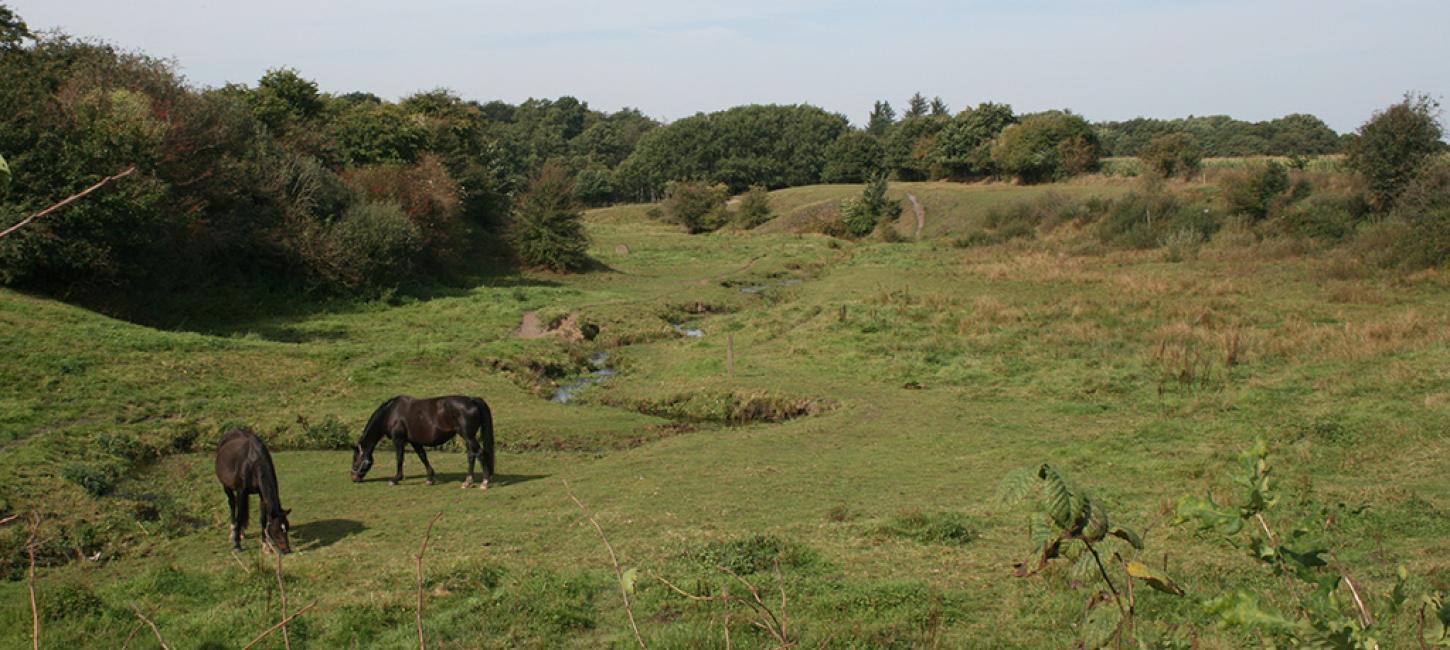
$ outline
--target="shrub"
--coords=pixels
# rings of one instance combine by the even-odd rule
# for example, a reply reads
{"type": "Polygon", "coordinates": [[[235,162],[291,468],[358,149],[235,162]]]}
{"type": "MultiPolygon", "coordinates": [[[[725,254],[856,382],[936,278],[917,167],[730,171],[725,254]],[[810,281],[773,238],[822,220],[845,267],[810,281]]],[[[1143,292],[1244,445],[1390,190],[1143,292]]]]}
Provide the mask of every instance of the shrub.
{"type": "Polygon", "coordinates": [[[663,209],[669,221],[684,226],[688,232],[693,234],[712,231],[719,228],[727,220],[725,210],[728,193],[726,186],[722,184],[712,185],[696,182],[672,182],[667,186],[663,209]]]}
{"type": "Polygon", "coordinates": [[[519,200],[510,230],[510,238],[520,260],[527,265],[561,271],[575,271],[583,269],[588,264],[587,249],[589,241],[582,224],[582,212],[574,196],[572,183],[562,167],[555,165],[546,165],[531,183],[529,188],[519,200]]]}
{"type": "Polygon", "coordinates": [[[735,219],[736,224],[743,228],[750,229],[769,221],[773,216],[771,212],[769,194],[763,186],[756,185],[751,187],[740,199],[736,212],[735,219]]]}
{"type": "Polygon", "coordinates": [[[1341,195],[1326,193],[1317,193],[1287,209],[1280,219],[1280,225],[1286,233],[1306,237],[1336,241],[1343,240],[1354,232],[1355,227],[1368,216],[1369,206],[1363,194],[1355,193],[1341,195]]]}
{"type": "Polygon", "coordinates": [[[359,195],[374,202],[395,202],[418,230],[420,248],[429,259],[428,268],[456,268],[462,264],[466,240],[460,218],[462,211],[462,189],[450,176],[436,155],[423,155],[414,165],[380,164],[370,165],[350,170],[343,175],[343,181],[359,195]]]}
{"type": "Polygon", "coordinates": [[[1378,112],[1357,131],[1357,137],[1348,149],[1346,163],[1348,167],[1364,176],[1368,183],[1373,204],[1381,212],[1393,208],[1400,194],[1413,178],[1423,164],[1444,148],[1442,140],[1444,133],[1439,120],[1439,103],[1425,95],[1407,94],[1402,101],[1378,112]]]}
{"type": "Polygon", "coordinates": [[[1396,220],[1405,223],[1411,235],[1398,243],[1397,249],[1401,265],[1407,268],[1424,268],[1443,264],[1450,259],[1450,162],[1439,160],[1422,166],[1419,172],[1403,189],[1394,214],[1396,220]]]}
{"type": "Polygon", "coordinates": [[[375,202],[366,200],[353,204],[344,214],[342,219],[333,226],[332,233],[336,246],[336,265],[345,283],[357,286],[377,286],[396,282],[412,268],[414,257],[421,249],[421,239],[418,229],[395,202],[375,202]]]}
{"type": "Polygon", "coordinates": [[[1225,177],[1220,185],[1224,203],[1231,214],[1248,216],[1260,220],[1267,218],[1283,205],[1283,199],[1292,185],[1286,168],[1276,161],[1270,161],[1256,169],[1233,173],[1225,177]]]}
{"type": "Polygon", "coordinates": [[[1178,176],[1189,178],[1201,169],[1202,159],[1200,148],[1192,135],[1187,133],[1175,133],[1157,137],[1151,140],[1139,150],[1138,157],[1142,169],[1164,178],[1178,176]]]}
{"type": "Polygon", "coordinates": [[[1032,183],[1058,179],[1093,168],[1097,164],[1098,148],[1096,136],[1090,124],[1081,117],[1068,112],[1051,111],[1031,116],[1003,130],[992,147],[992,160],[1003,171],[1015,175],[1023,182],[1032,183]]]}
{"type": "Polygon", "coordinates": [[[886,174],[878,175],[866,184],[859,199],[849,199],[842,202],[840,209],[841,221],[847,234],[857,238],[865,236],[874,231],[879,223],[888,222],[898,217],[902,210],[899,200],[890,200],[885,197],[888,186],[886,174]]]}

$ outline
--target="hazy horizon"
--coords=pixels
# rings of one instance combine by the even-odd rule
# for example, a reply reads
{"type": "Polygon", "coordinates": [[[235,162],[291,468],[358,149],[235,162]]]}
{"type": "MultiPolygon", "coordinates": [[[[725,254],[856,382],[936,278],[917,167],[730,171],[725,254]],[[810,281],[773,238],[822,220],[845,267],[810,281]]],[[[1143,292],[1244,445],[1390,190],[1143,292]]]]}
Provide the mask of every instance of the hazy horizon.
{"type": "Polygon", "coordinates": [[[750,103],[810,103],[863,123],[874,101],[888,99],[900,114],[913,91],[944,98],[954,112],[982,101],[1009,102],[1020,112],[1066,107],[1094,121],[1224,114],[1253,122],[1301,112],[1317,115],[1339,132],[1352,131],[1374,112],[1413,90],[1441,98],[1450,87],[1450,67],[1432,63],[1450,58],[1450,46],[1437,32],[1450,18],[1450,3],[1412,0],[1369,6],[1347,0],[1155,3],[1144,0],[1102,0],[1084,3],[1036,0],[1002,8],[983,1],[954,4],[744,0],[731,6],[652,0],[615,6],[554,0],[524,6],[442,0],[422,0],[409,4],[358,2],[287,3],[267,0],[241,5],[163,1],[117,3],[94,0],[7,1],[35,31],[54,29],[175,60],[193,84],[254,83],[268,68],[293,67],[328,92],[368,91],[391,100],[441,86],[478,101],[574,96],[603,111],[633,107],[663,121],[750,103]]]}

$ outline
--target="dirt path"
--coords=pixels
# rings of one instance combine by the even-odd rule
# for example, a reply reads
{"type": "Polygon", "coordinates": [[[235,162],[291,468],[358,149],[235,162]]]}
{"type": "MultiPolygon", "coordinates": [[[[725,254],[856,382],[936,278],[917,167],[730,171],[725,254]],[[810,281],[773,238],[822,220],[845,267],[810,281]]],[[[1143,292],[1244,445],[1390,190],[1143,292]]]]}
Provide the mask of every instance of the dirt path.
{"type": "Polygon", "coordinates": [[[544,329],[536,311],[526,311],[523,315],[520,327],[516,333],[517,338],[530,339],[535,339],[542,338],[544,334],[544,329]]]}
{"type": "Polygon", "coordinates": [[[919,240],[921,239],[925,223],[924,209],[914,194],[907,193],[907,197],[911,204],[916,218],[916,225],[914,239],[919,240]]]}

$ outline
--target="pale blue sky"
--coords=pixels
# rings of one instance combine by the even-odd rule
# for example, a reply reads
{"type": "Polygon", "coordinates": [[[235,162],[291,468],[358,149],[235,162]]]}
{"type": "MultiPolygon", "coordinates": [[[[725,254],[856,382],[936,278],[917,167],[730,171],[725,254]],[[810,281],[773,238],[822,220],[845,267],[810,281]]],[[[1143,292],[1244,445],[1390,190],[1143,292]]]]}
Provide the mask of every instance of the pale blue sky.
{"type": "Polygon", "coordinates": [[[366,90],[391,99],[441,86],[478,100],[574,95],[605,111],[631,105],[664,120],[745,103],[813,103],[862,123],[874,99],[889,99],[899,110],[914,90],[944,98],[954,110],[982,101],[1010,102],[1019,111],[1068,107],[1094,120],[1222,114],[1256,121],[1295,112],[1313,112],[1339,131],[1350,130],[1410,89],[1441,97],[1450,92],[1450,0],[1179,0],[1032,0],[985,2],[771,0],[596,2],[561,0],[468,1],[464,0],[351,1],[263,0],[0,0],[9,4],[36,29],[57,28],[177,60],[192,83],[254,82],[267,68],[291,65],[329,91],[366,90]]]}

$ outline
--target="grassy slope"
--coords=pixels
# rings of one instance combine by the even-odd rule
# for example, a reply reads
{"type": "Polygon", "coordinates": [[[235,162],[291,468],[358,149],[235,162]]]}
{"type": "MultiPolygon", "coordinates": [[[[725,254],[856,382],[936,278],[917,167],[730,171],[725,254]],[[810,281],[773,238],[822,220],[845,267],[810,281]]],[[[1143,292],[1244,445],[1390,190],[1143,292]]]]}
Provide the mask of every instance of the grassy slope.
{"type": "MultiPolygon", "coordinates": [[[[1372,506],[1335,534],[1358,579],[1383,589],[1399,562],[1418,575],[1448,579],[1450,484],[1443,476],[1450,412],[1450,309],[1444,277],[1335,279],[1318,260],[1279,255],[1273,247],[1211,247],[1196,261],[1168,265],[1157,252],[1062,258],[1047,244],[960,250],[935,244],[839,244],[815,235],[721,233],[691,238],[646,220],[634,206],[590,213],[595,255],[614,271],[575,277],[534,277],[527,286],[482,287],[433,300],[255,324],[256,335],[227,338],[153,331],[9,291],[0,296],[6,350],[0,417],[7,446],[0,468],[9,499],[86,512],[99,507],[67,482],[26,467],[54,468],[80,451],[68,441],[103,431],[153,432],[245,420],[267,432],[334,414],[356,430],[378,400],[399,392],[484,394],[498,413],[502,484],[488,492],[346,480],[347,451],[277,453],[300,553],[287,559],[291,607],[319,598],[293,635],[317,647],[402,645],[412,638],[412,555],[429,516],[444,511],[429,551],[427,628],[454,647],[630,644],[604,551],[563,492],[565,478],[596,512],[623,560],[688,583],[716,580],[682,557],[712,542],[766,534],[807,547],[816,557],[784,568],[795,628],[809,642],[868,647],[921,644],[1030,647],[1067,645],[1087,591],[1072,591],[1061,574],[1025,581],[1009,577],[1026,548],[1022,521],[990,498],[1005,470],[1048,460],[1113,503],[1120,521],[1149,531],[1149,546],[1198,597],[1229,588],[1275,585],[1235,552],[1170,525],[1170,505],[1184,493],[1227,487],[1219,472],[1255,435],[1270,438],[1282,484],[1325,502],[1372,506]],[[559,355],[553,341],[518,342],[509,335],[524,310],[580,311],[604,327],[600,344],[644,340],[612,351],[625,373],[570,406],[550,405],[492,369],[483,359],[559,355]],[[665,420],[602,404],[726,389],[828,398],[839,405],[826,414],[780,423],[666,434],[665,420]],[[892,516],[943,510],[964,512],[979,537],[963,547],[924,544],[881,533],[892,516]],[[671,336],[662,314],[698,302],[729,312],[692,320],[707,332],[701,340],[671,336]],[[721,284],[778,275],[805,279],[753,297],[721,284]],[[1197,351],[1210,360],[1206,379],[1184,386],[1175,354],[1197,351]],[[724,333],[733,333],[739,359],[733,380],[724,374],[724,333]],[[1225,340],[1240,339],[1239,365],[1224,367],[1225,340]]],[[[125,604],[141,601],[177,647],[237,646],[276,617],[272,580],[253,549],[233,560],[225,550],[224,508],[204,453],[169,457],[119,493],[158,492],[204,525],[136,535],[125,559],[42,570],[42,609],[63,601],[79,612],[44,622],[52,643],[119,642],[134,621],[125,604]]],[[[636,599],[652,648],[719,644],[720,611],[692,606],[644,579],[636,599]]],[[[29,632],[24,584],[0,585],[2,645],[20,645],[29,632]]],[[[934,204],[985,205],[984,188],[922,185],[930,225],[934,204]]],[[[1187,603],[1149,594],[1144,616],[1194,620],[1187,603]]],[[[823,200],[838,187],[779,191],[777,207],[823,200]]],[[[433,462],[453,482],[464,465],[461,455],[444,453],[433,462]]],[[[1234,647],[1245,639],[1205,628],[1205,647],[1234,647]]],[[[736,645],[760,642],[736,614],[736,645]]],[[[992,197],[1029,192],[1004,185],[992,197]]]]}

